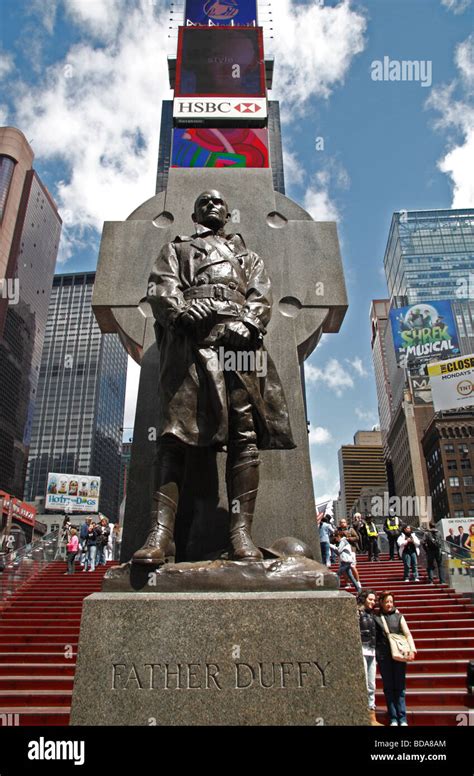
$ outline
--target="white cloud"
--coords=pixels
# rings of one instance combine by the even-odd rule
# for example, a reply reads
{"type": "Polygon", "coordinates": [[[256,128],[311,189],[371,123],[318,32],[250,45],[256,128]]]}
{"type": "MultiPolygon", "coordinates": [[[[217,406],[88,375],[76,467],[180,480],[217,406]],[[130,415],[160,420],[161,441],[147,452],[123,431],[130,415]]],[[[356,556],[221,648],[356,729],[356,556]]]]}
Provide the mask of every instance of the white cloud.
{"type": "Polygon", "coordinates": [[[435,124],[437,128],[447,132],[449,148],[444,157],[438,161],[438,168],[450,176],[453,185],[452,208],[474,207],[474,178],[472,174],[474,163],[474,110],[470,97],[474,83],[474,36],[473,35],[457,46],[455,59],[460,75],[460,79],[450,84],[434,89],[426,105],[441,114],[435,124]],[[457,89],[459,96],[454,96],[457,89]]]}
{"type": "Polygon", "coordinates": [[[310,444],[318,445],[325,444],[332,441],[332,436],[329,430],[322,427],[310,427],[309,440],[310,444]]]}
{"type": "Polygon", "coordinates": [[[285,99],[282,105],[284,116],[288,118],[305,108],[312,96],[327,98],[337,84],[342,84],[354,57],[365,48],[364,34],[366,27],[366,19],[362,13],[351,8],[349,0],[344,0],[335,6],[326,6],[314,1],[298,5],[292,0],[280,0],[272,5],[274,36],[270,53],[275,56],[275,97],[285,99]]]}
{"type": "Polygon", "coordinates": [[[355,357],[351,360],[346,358],[347,363],[349,363],[360,377],[368,377],[368,372],[365,367],[360,357],[355,357]]]}
{"type": "MultiPolygon", "coordinates": [[[[63,0],[63,2],[66,12],[74,22],[101,40],[109,40],[114,37],[123,21],[125,16],[130,5],[126,0],[63,0]]],[[[148,0],[148,6],[152,8],[152,3],[148,0]]]]}
{"type": "Polygon", "coordinates": [[[139,383],[141,369],[139,365],[131,358],[129,356],[128,361],[127,372],[126,391],[123,426],[125,428],[129,428],[133,429],[134,425],[139,383]]]}
{"type": "Polygon", "coordinates": [[[441,0],[442,4],[449,10],[456,14],[460,14],[464,12],[468,8],[469,8],[471,4],[471,0],[441,0]]]}
{"type": "Polygon", "coordinates": [[[302,184],[305,177],[305,170],[303,166],[300,162],[296,154],[283,148],[283,153],[284,167],[285,181],[289,186],[302,184]]]}
{"type": "Polygon", "coordinates": [[[321,368],[315,366],[311,364],[305,363],[305,373],[306,381],[310,384],[323,383],[333,390],[338,397],[343,395],[344,390],[349,389],[354,387],[354,382],[352,376],[348,373],[337,359],[331,358],[327,363],[325,367],[321,368]]]}
{"type": "Polygon", "coordinates": [[[7,105],[5,104],[0,104],[0,126],[7,126],[9,122],[9,110],[7,105]]]}
{"type": "Polygon", "coordinates": [[[378,424],[378,416],[374,411],[370,410],[363,410],[359,408],[355,408],[355,413],[358,419],[363,421],[367,423],[372,426],[378,424]]]}
{"type": "MultiPolygon", "coordinates": [[[[154,5],[146,3],[127,12],[125,24],[118,29],[113,14],[119,3],[101,2],[84,4],[83,18],[89,20],[92,27],[104,18],[104,9],[113,9],[104,25],[118,33],[114,43],[100,48],[84,41],[70,49],[64,60],[47,69],[42,82],[33,87],[17,84],[16,121],[28,137],[34,138],[34,150],[37,158],[61,162],[67,166],[67,173],[53,194],[66,224],[63,230],[67,246],[63,253],[66,258],[77,241],[88,242],[88,227],[100,231],[104,220],[123,220],[137,206],[154,194],[161,100],[169,97],[166,51],[168,45],[166,12],[156,17],[154,5]]],[[[89,234],[95,242],[97,233],[89,234]]]]}
{"type": "Polygon", "coordinates": [[[0,53],[0,78],[3,78],[10,73],[13,69],[14,65],[12,56],[10,54],[0,53]]]}

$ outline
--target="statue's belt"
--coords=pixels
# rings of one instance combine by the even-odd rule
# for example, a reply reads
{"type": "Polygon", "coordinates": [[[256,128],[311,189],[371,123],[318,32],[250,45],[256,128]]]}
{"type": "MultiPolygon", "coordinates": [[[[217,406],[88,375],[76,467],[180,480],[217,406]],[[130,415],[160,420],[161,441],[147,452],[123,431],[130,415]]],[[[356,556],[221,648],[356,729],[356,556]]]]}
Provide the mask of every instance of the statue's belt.
{"type": "Polygon", "coordinates": [[[192,299],[200,299],[209,298],[224,301],[231,301],[244,306],[246,300],[244,295],[238,291],[230,288],[228,286],[221,284],[207,284],[205,285],[197,286],[186,289],[183,293],[185,300],[192,299]]]}

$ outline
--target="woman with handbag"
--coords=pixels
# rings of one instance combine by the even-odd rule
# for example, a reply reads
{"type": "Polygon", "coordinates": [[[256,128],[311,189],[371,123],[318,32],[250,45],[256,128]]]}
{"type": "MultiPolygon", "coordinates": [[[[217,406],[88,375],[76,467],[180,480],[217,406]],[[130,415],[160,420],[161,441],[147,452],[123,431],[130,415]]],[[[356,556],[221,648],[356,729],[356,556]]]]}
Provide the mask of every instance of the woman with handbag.
{"type": "Polygon", "coordinates": [[[390,726],[407,726],[406,705],[405,697],[406,687],[406,663],[415,660],[416,649],[415,644],[405,619],[395,606],[393,594],[387,590],[379,595],[380,612],[375,618],[377,627],[376,638],[376,657],[381,673],[384,693],[390,720],[390,726]]]}

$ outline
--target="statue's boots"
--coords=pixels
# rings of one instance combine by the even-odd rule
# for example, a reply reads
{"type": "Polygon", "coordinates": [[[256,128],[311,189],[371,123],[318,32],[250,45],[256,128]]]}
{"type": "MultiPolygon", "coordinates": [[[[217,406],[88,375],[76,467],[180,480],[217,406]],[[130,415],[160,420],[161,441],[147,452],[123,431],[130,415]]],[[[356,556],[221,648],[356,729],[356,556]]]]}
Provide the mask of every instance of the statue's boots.
{"type": "Polygon", "coordinates": [[[264,560],[261,552],[255,545],[251,537],[251,530],[258,490],[259,474],[259,465],[258,454],[253,453],[241,455],[238,462],[228,468],[227,481],[229,494],[230,530],[230,537],[232,548],[232,560],[258,561],[264,560]]]}
{"type": "Polygon", "coordinates": [[[175,555],[174,529],[177,506],[175,501],[161,491],[154,492],[153,499],[154,505],[150,517],[150,531],[144,546],[133,554],[132,563],[137,564],[158,566],[168,562],[174,562],[175,555]]]}

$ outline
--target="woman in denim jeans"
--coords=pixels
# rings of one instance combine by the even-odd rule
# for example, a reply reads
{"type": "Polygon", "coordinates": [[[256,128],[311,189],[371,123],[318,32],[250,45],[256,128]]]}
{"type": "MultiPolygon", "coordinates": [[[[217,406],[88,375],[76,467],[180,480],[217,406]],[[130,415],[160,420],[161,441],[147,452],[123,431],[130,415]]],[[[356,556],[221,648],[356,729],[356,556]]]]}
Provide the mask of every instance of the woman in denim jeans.
{"type": "Polygon", "coordinates": [[[388,590],[379,595],[380,613],[374,617],[377,625],[376,638],[376,657],[382,678],[384,693],[390,720],[390,726],[407,726],[407,722],[405,692],[406,694],[406,663],[397,661],[392,658],[391,649],[382,618],[384,619],[390,633],[403,634],[407,638],[410,648],[409,661],[415,660],[416,647],[405,619],[395,606],[393,594],[388,590]]]}
{"type": "Polygon", "coordinates": [[[337,574],[340,578],[345,573],[359,593],[362,589],[360,584],[355,577],[352,570],[353,555],[351,546],[343,531],[339,530],[334,533],[334,545],[331,545],[335,551],[339,556],[340,565],[337,574]]]}

